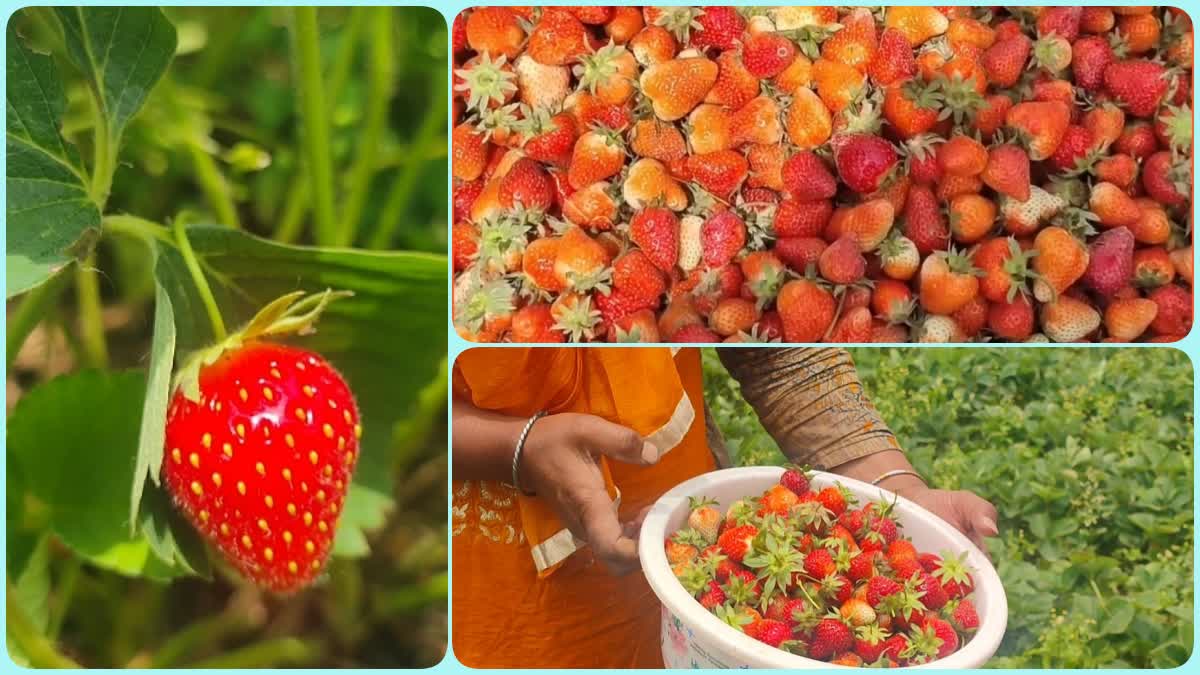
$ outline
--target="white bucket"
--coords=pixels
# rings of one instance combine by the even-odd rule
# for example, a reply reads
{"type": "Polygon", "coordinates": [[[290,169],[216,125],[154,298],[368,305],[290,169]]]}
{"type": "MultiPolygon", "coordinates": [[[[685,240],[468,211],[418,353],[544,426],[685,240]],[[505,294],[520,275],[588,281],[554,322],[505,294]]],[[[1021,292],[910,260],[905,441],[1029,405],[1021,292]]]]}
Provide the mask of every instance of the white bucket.
{"type": "MultiPolygon", "coordinates": [[[[640,531],[639,554],[644,575],[663,605],[661,637],[665,666],[669,668],[761,668],[788,669],[841,667],[781,651],[762,643],[725,624],[696,601],[676,579],[665,556],[664,542],[668,535],[683,527],[689,514],[689,496],[703,496],[715,499],[723,510],[738,499],[758,495],[777,482],[783,471],[780,467],[744,467],[711,472],[685,482],[663,495],[648,512],[640,531]]],[[[1001,581],[985,555],[954,527],[903,497],[898,499],[895,514],[905,536],[910,537],[918,550],[939,553],[943,551],[967,552],[966,562],[975,583],[972,599],[980,616],[980,628],[959,650],[946,658],[913,668],[969,669],[982,667],[998,648],[1007,625],[1007,601],[1001,581]]],[[[817,471],[810,481],[816,490],[839,482],[862,501],[893,501],[895,494],[856,480],[817,471]]]]}

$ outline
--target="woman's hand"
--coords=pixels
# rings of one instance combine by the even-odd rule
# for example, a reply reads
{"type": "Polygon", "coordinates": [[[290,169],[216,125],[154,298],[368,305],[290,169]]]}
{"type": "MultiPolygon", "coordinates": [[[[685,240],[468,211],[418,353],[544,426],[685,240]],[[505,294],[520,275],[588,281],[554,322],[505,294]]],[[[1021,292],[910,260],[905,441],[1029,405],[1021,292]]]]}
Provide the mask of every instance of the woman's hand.
{"type": "Polygon", "coordinates": [[[987,555],[987,549],[984,537],[998,536],[997,518],[997,509],[991,503],[971,492],[934,489],[922,486],[900,491],[901,495],[943,519],[961,531],[987,555]]]}
{"type": "Polygon", "coordinates": [[[649,465],[658,461],[661,452],[633,430],[592,415],[573,413],[561,413],[547,416],[535,422],[527,438],[520,464],[520,487],[536,494],[548,503],[576,538],[585,541],[613,574],[620,575],[635,569],[638,563],[636,538],[639,522],[620,523],[616,505],[608,494],[597,457],[604,456],[626,463],[649,465]]]}

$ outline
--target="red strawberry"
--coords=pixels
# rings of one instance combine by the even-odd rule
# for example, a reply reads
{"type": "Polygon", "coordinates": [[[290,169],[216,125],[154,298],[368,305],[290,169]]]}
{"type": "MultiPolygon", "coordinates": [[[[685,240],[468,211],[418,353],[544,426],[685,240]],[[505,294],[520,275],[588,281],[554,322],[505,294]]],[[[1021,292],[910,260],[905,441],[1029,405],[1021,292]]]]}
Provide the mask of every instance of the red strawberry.
{"type": "Polygon", "coordinates": [[[851,559],[849,567],[847,571],[847,575],[851,580],[856,582],[865,580],[871,578],[875,573],[874,561],[875,557],[874,553],[870,552],[862,552],[851,559]]]}
{"type": "Polygon", "coordinates": [[[833,211],[833,206],[831,201],[827,199],[807,202],[785,199],[779,203],[776,209],[774,227],[776,235],[781,238],[802,237],[815,237],[820,236],[831,218],[833,211]]]}
{"type": "Polygon", "coordinates": [[[679,221],[673,212],[663,207],[649,207],[633,215],[630,221],[630,237],[646,254],[661,271],[668,272],[674,269],[678,261],[680,228],[679,221]]]}
{"type": "Polygon", "coordinates": [[[999,88],[1011,87],[1017,83],[1024,71],[1032,46],[1031,40],[1022,33],[1009,38],[999,40],[985,50],[981,58],[981,65],[986,73],[989,82],[999,88]]]}
{"type": "Polygon", "coordinates": [[[792,638],[792,630],[785,622],[769,619],[762,619],[746,629],[747,634],[768,645],[777,648],[784,642],[792,638]]]}
{"type": "Polygon", "coordinates": [[[1142,172],[1142,183],[1148,196],[1169,207],[1184,205],[1188,200],[1192,190],[1192,175],[1189,161],[1177,161],[1171,152],[1164,150],[1150,155],[1144,162],[1142,172]]]}
{"type": "Polygon", "coordinates": [[[980,620],[976,609],[971,601],[966,598],[962,598],[954,607],[950,614],[950,622],[958,632],[966,634],[974,633],[980,627],[980,620]]]}
{"type": "Polygon", "coordinates": [[[562,168],[568,167],[577,137],[577,129],[574,119],[570,114],[562,113],[551,117],[544,109],[538,109],[525,116],[525,121],[528,125],[523,149],[527,156],[538,161],[562,168]]]}
{"type": "MultiPolygon", "coordinates": [[[[747,524],[726,529],[718,538],[717,543],[722,553],[732,560],[739,563],[744,559],[751,547],[758,530],[754,525],[747,524]]],[[[721,339],[717,337],[711,342],[716,342],[721,339]]],[[[676,336],[675,340],[679,341],[676,336]]]]}
{"type": "Polygon", "coordinates": [[[871,134],[855,133],[837,135],[833,140],[835,166],[842,181],[853,190],[862,194],[870,194],[879,189],[897,164],[898,157],[894,146],[883,138],[871,134]]]}
{"type": "Polygon", "coordinates": [[[949,246],[950,232],[935,195],[930,187],[922,185],[914,185],[909,191],[904,210],[904,233],[915,245],[921,255],[926,256],[936,250],[944,250],[949,246]]]}
{"type": "Polygon", "coordinates": [[[746,228],[744,222],[730,209],[715,214],[705,221],[701,230],[704,263],[710,267],[721,267],[732,261],[746,244],[746,228]]]}
{"type": "Polygon", "coordinates": [[[1147,297],[1158,305],[1158,311],[1154,320],[1151,324],[1151,330],[1160,335],[1184,336],[1188,334],[1191,328],[1193,320],[1193,300],[1191,291],[1176,284],[1168,284],[1152,291],[1147,297]]]}
{"type": "Polygon", "coordinates": [[[1165,67],[1161,64],[1142,59],[1129,59],[1112,63],[1104,69],[1104,83],[1106,92],[1123,105],[1130,114],[1136,117],[1151,117],[1157,110],[1167,92],[1170,85],[1165,67]]]}
{"type": "Polygon", "coordinates": [[[949,597],[939,581],[935,577],[928,573],[922,573],[921,582],[918,590],[923,593],[920,599],[925,606],[927,610],[936,611],[942,608],[949,601],[949,597]]]}
{"type": "Polygon", "coordinates": [[[499,188],[499,203],[505,210],[512,210],[518,208],[537,210],[544,212],[550,208],[554,198],[554,186],[549,176],[539,163],[529,158],[522,158],[516,161],[500,181],[499,188]]]}
{"type": "Polygon", "coordinates": [[[917,69],[912,45],[901,31],[890,26],[881,33],[878,47],[868,68],[871,79],[878,87],[888,87],[899,83],[914,75],[917,69]]]}
{"type": "Polygon", "coordinates": [[[874,625],[862,626],[857,629],[853,650],[865,663],[872,664],[879,661],[887,644],[887,633],[878,624],[874,625]]]}
{"type": "Polygon", "coordinates": [[[1111,296],[1129,284],[1133,274],[1133,251],[1135,244],[1134,237],[1128,228],[1120,227],[1101,233],[1089,246],[1089,262],[1082,279],[1084,283],[1102,295],[1111,296]]]}
{"type": "Polygon", "coordinates": [[[932,630],[936,637],[941,640],[941,644],[936,654],[936,659],[943,659],[958,650],[959,644],[958,636],[954,629],[954,627],[944,620],[934,617],[927,617],[924,623],[924,628],[928,630],[932,630]]]}
{"type": "Polygon", "coordinates": [[[691,46],[702,49],[711,47],[721,51],[734,49],[742,35],[745,28],[745,21],[734,7],[726,6],[707,6],[695,19],[696,24],[691,35],[691,46]]]}
{"type": "Polygon", "coordinates": [[[784,163],[782,169],[783,185],[790,199],[802,201],[828,200],[835,196],[837,191],[837,182],[826,166],[825,162],[812,151],[802,150],[789,157],[784,163]]]}
{"type": "Polygon", "coordinates": [[[661,297],[667,291],[667,284],[663,274],[659,269],[642,250],[633,249],[616,259],[613,264],[612,285],[614,291],[625,293],[639,305],[636,309],[647,308],[657,308],[661,297]]]}
{"type": "Polygon", "coordinates": [[[513,313],[509,336],[513,342],[524,343],[559,343],[564,342],[566,337],[564,333],[556,328],[557,321],[553,315],[551,305],[544,303],[534,303],[522,307],[513,313]]]}
{"type": "Polygon", "coordinates": [[[886,598],[901,592],[902,588],[897,582],[885,576],[874,576],[869,579],[867,584],[866,599],[868,603],[874,608],[879,609],[881,602],[886,598]]]}
{"type": "Polygon", "coordinates": [[[1078,125],[1069,125],[1064,132],[1063,138],[1054,152],[1047,160],[1047,164],[1057,172],[1066,172],[1083,173],[1090,168],[1088,157],[1095,149],[1095,139],[1092,133],[1088,128],[1078,125]]]}
{"type": "Polygon", "coordinates": [[[726,600],[726,594],[717,581],[710,579],[703,593],[699,596],[698,601],[702,606],[711,611],[725,604],[726,600]]]}
{"type": "Polygon", "coordinates": [[[859,306],[846,308],[844,305],[842,315],[835,324],[828,337],[828,341],[834,343],[845,343],[854,344],[870,342],[873,334],[873,325],[871,313],[867,307],[859,306]]]}
{"type": "Polygon", "coordinates": [[[1061,101],[1026,101],[1015,105],[1006,113],[1005,124],[1019,133],[1028,149],[1030,159],[1036,161],[1044,160],[1054,154],[1062,140],[1070,121],[1070,107],[1061,101]]]}
{"type": "Polygon", "coordinates": [[[686,169],[692,180],[719,198],[728,199],[736,192],[748,174],[749,164],[745,156],[733,150],[722,150],[709,153],[690,155],[686,158],[686,169]]]}
{"type": "Polygon", "coordinates": [[[1041,36],[1056,34],[1069,42],[1074,42],[1079,35],[1083,8],[1078,6],[1063,6],[1059,7],[1047,7],[1038,17],[1036,22],[1037,34],[1041,36]]]}
{"type": "Polygon", "coordinates": [[[810,657],[821,660],[826,660],[835,655],[850,649],[853,645],[854,637],[849,626],[837,619],[827,618],[821,620],[813,630],[808,653],[810,657]]]}
{"type": "Polygon", "coordinates": [[[818,264],[821,275],[830,282],[841,285],[854,283],[864,276],[866,268],[866,261],[859,249],[856,236],[847,234],[839,237],[836,241],[823,251],[819,259],[818,264]]]}
{"type": "Polygon", "coordinates": [[[1003,300],[990,304],[988,309],[987,324],[989,329],[999,337],[1007,340],[1018,341],[1027,339],[1033,332],[1035,321],[1033,306],[1025,295],[1019,293],[1010,301],[1003,300]]]}
{"type": "Polygon", "coordinates": [[[742,60],[748,72],[760,79],[770,79],[782,72],[794,59],[796,55],[796,45],[785,36],[774,33],[760,33],[752,36],[743,43],[742,52],[742,60]]]}
{"type": "Polygon", "coordinates": [[[211,544],[248,579],[275,592],[292,592],[309,584],[319,575],[331,550],[334,533],[357,457],[361,429],[357,406],[346,382],[326,360],[309,350],[252,340],[199,368],[197,390],[189,392],[187,383],[176,391],[167,414],[163,478],[178,507],[211,544]]]}
{"type": "Polygon", "coordinates": [[[830,552],[824,548],[817,548],[810,552],[804,559],[803,566],[805,573],[813,579],[820,580],[837,572],[837,568],[830,552]]]}
{"type": "Polygon", "coordinates": [[[1078,39],[1072,46],[1072,54],[1071,69],[1074,76],[1075,84],[1090,92],[1098,92],[1103,85],[1105,69],[1114,61],[1114,53],[1107,40],[1099,36],[1088,36],[1078,39]]]}
{"type": "Polygon", "coordinates": [[[803,470],[795,468],[787,468],[782,475],[779,482],[798,496],[803,495],[808,493],[810,489],[810,484],[806,475],[803,470]]]}

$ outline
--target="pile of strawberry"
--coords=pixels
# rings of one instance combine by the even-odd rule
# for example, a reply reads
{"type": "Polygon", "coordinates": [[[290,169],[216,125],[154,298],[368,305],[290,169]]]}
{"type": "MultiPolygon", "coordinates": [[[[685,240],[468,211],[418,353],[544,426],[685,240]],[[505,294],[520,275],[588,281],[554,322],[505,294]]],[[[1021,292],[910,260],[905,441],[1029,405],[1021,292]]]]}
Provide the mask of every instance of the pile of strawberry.
{"type": "Polygon", "coordinates": [[[766,644],[796,654],[841,665],[893,667],[926,663],[952,655],[979,627],[979,618],[970,597],[975,585],[962,557],[918,552],[909,540],[902,538],[890,504],[870,503],[854,509],[854,499],[839,485],[811,491],[808,475],[798,469],[787,469],[779,481],[759,497],[736,501],[723,515],[710,500],[693,498],[686,527],[674,533],[665,543],[666,556],[682,585],[707,609],[729,625],[766,644]]]}
{"type": "Polygon", "coordinates": [[[799,7],[477,7],[454,19],[453,231],[454,321],[460,336],[473,341],[769,341],[808,342],[1178,340],[1192,323],[1192,24],[1182,10],[1151,7],[960,7],[799,7]]]}

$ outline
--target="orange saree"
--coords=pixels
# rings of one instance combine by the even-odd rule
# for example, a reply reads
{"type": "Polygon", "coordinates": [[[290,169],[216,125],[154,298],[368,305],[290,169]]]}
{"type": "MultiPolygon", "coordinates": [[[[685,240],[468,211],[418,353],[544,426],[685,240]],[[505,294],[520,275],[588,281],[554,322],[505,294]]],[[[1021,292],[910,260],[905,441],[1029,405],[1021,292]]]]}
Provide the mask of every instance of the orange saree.
{"type": "MultiPolygon", "coordinates": [[[[452,517],[452,647],[459,661],[471,667],[624,668],[661,666],[658,601],[638,571],[621,578],[610,576],[585,546],[580,547],[545,504],[498,482],[454,481],[452,517]]],[[[460,354],[454,369],[454,394],[478,407],[523,418],[540,411],[590,413],[634,429],[664,452],[656,466],[642,467],[602,459],[611,494],[620,496],[620,518],[630,519],[674,485],[715,467],[705,436],[702,372],[698,349],[664,349],[476,348],[460,354]]]]}

